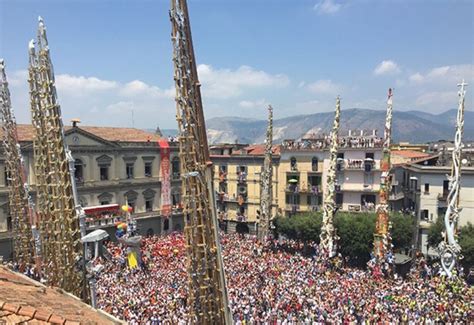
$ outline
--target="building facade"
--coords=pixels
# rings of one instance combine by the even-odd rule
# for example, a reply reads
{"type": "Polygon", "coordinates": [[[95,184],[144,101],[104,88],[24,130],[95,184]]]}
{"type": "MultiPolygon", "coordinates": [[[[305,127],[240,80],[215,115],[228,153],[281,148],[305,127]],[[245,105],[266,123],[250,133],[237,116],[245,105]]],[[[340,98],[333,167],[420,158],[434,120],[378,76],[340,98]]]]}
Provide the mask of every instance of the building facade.
{"type": "MultiPolygon", "coordinates": [[[[261,175],[263,167],[264,157],[264,145],[217,145],[210,148],[211,157],[214,167],[214,188],[216,192],[216,204],[218,217],[221,223],[222,228],[232,232],[236,230],[245,232],[256,233],[258,230],[261,189],[261,175]],[[241,230],[236,228],[241,226],[241,230]]],[[[273,175],[272,179],[273,189],[273,193],[277,192],[279,181],[278,175],[279,163],[279,147],[275,146],[273,150],[274,155],[272,169],[273,175]]],[[[274,217],[278,211],[278,196],[272,195],[273,198],[272,207],[274,217]]]]}
{"type": "MultiPolygon", "coordinates": [[[[137,220],[139,232],[144,235],[183,229],[183,217],[181,211],[181,184],[177,143],[169,143],[170,154],[169,163],[171,213],[168,218],[162,217],[162,175],[160,147],[158,143],[160,137],[154,134],[131,128],[95,127],[79,127],[75,122],[72,127],[65,127],[65,140],[75,159],[75,179],[77,186],[79,203],[85,208],[102,206],[101,213],[88,216],[87,223],[89,229],[103,228],[108,230],[114,239],[114,222],[120,219],[120,210],[114,207],[127,204],[133,208],[133,215],[137,220]]],[[[18,134],[28,174],[28,181],[32,190],[31,194],[35,202],[35,186],[36,182],[34,172],[33,145],[34,131],[32,125],[18,125],[18,134]]],[[[8,212],[8,176],[5,171],[5,163],[0,156],[0,178],[0,232],[4,240],[8,240],[11,223],[8,212]]]]}
{"type": "MultiPolygon", "coordinates": [[[[428,248],[428,234],[430,226],[436,222],[438,218],[444,218],[447,207],[447,198],[449,190],[449,183],[448,176],[451,172],[450,159],[443,161],[443,155],[439,154],[429,158],[423,159],[416,162],[397,166],[394,171],[395,182],[392,188],[391,198],[395,210],[403,209],[411,211],[414,215],[416,219],[417,229],[415,236],[416,245],[425,254],[437,254],[433,249],[428,248]]],[[[459,205],[461,209],[458,222],[458,226],[462,227],[469,222],[474,224],[474,168],[467,159],[463,158],[460,197],[459,205]]],[[[463,152],[464,157],[465,157],[467,152],[463,152]]]]}

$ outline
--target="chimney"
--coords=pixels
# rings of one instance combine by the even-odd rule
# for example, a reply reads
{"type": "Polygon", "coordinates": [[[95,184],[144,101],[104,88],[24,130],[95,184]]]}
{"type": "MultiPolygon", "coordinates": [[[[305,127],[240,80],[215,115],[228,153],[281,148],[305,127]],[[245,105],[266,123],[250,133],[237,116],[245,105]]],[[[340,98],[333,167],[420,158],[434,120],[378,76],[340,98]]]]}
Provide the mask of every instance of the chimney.
{"type": "Polygon", "coordinates": [[[377,130],[375,129],[374,128],[372,134],[375,138],[377,135],[377,130]]]}
{"type": "Polygon", "coordinates": [[[80,119],[76,118],[72,119],[71,120],[73,129],[74,128],[78,127],[77,126],[77,124],[81,123],[80,119]]]}

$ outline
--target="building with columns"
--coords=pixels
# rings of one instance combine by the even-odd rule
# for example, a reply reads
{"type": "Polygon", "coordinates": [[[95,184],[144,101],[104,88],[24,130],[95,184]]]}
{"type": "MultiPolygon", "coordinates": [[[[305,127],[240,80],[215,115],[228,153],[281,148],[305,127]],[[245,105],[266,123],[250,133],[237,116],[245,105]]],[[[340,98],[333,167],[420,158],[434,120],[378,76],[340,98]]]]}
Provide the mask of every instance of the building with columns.
{"type": "MultiPolygon", "coordinates": [[[[117,207],[127,204],[133,208],[133,215],[137,220],[139,231],[142,235],[163,233],[182,229],[184,225],[181,209],[181,184],[179,168],[178,145],[174,142],[169,142],[169,181],[171,212],[168,218],[162,217],[162,191],[163,171],[161,167],[161,149],[158,142],[161,138],[156,134],[132,128],[99,127],[79,126],[75,121],[72,126],[65,126],[65,140],[75,159],[75,178],[77,186],[79,203],[88,211],[99,211],[100,213],[89,216],[87,224],[89,229],[105,228],[114,237],[114,223],[121,212],[117,207]],[[108,218],[111,214],[115,214],[113,218],[108,218]]],[[[34,130],[32,125],[20,125],[18,127],[18,134],[28,174],[28,181],[32,190],[31,194],[35,202],[35,183],[33,151],[34,130]]],[[[8,215],[8,175],[6,175],[4,158],[0,154],[0,215],[0,241],[10,241],[11,220],[8,215]]]]}

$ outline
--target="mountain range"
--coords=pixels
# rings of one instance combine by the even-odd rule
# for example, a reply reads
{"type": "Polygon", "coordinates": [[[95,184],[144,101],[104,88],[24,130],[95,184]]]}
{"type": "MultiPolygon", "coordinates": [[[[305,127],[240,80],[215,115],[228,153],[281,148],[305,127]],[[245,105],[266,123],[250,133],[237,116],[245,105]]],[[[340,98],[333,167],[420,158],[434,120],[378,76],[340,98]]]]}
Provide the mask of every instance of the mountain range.
{"type": "MultiPolygon", "coordinates": [[[[435,114],[413,110],[409,111],[393,111],[393,142],[405,141],[412,143],[422,143],[440,140],[449,140],[454,138],[457,109],[452,109],[439,114],[435,114]]],[[[263,143],[265,138],[267,120],[261,120],[237,117],[216,117],[206,121],[209,144],[224,143],[263,143]]],[[[297,139],[314,134],[319,135],[330,132],[334,117],[334,112],[326,112],[294,116],[273,120],[273,138],[275,143],[280,143],[285,139],[297,139]]],[[[355,108],[341,111],[341,132],[346,135],[348,130],[378,130],[378,135],[383,136],[386,111],[355,108]]],[[[474,140],[474,111],[465,111],[464,135],[463,140],[470,141],[474,140]]]]}

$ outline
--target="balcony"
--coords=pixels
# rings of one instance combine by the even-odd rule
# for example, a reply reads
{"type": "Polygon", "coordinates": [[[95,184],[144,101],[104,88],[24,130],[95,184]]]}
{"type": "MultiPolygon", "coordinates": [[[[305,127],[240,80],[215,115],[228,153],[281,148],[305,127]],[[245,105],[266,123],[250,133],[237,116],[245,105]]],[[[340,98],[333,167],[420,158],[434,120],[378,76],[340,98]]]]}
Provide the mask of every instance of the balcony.
{"type": "Polygon", "coordinates": [[[300,211],[300,205],[292,204],[286,204],[285,208],[285,212],[286,211],[290,212],[295,213],[300,211]]]}
{"type": "Polygon", "coordinates": [[[287,185],[287,186],[285,190],[288,193],[295,193],[295,194],[300,192],[301,191],[298,185],[299,184],[291,184],[287,185]]]}
{"type": "Polygon", "coordinates": [[[403,191],[395,191],[389,194],[389,200],[391,201],[395,201],[403,199],[405,195],[403,191]]]}

